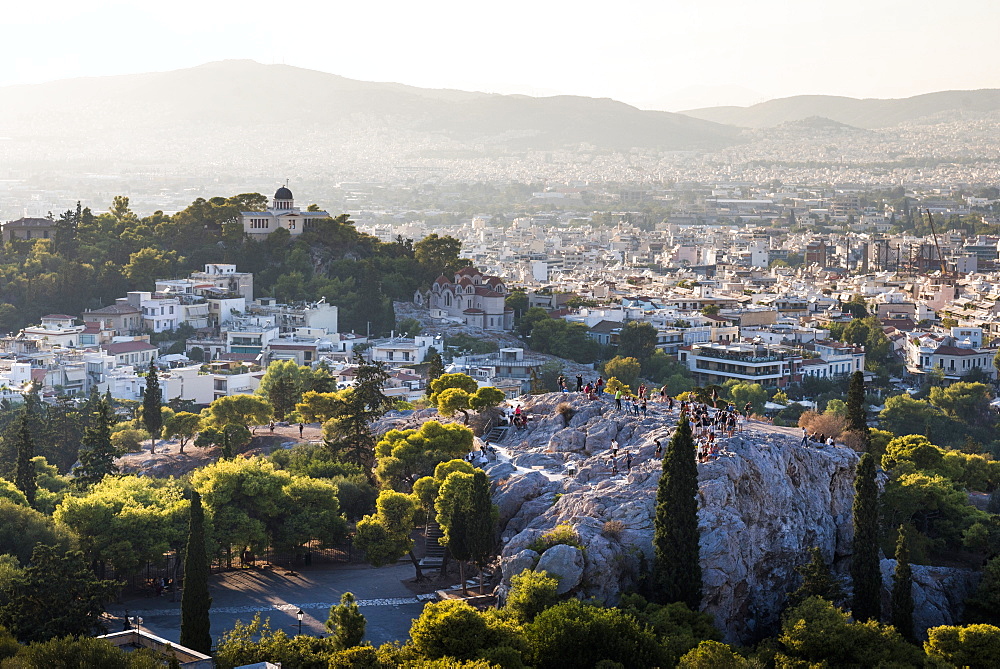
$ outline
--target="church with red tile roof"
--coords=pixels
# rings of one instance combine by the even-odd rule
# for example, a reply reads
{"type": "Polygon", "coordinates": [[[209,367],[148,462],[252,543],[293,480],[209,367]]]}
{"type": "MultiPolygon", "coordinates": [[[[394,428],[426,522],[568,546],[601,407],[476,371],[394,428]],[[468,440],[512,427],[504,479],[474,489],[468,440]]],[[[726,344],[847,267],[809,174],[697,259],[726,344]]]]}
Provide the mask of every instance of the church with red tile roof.
{"type": "Polygon", "coordinates": [[[464,267],[454,274],[453,280],[443,275],[439,276],[428,291],[417,291],[414,297],[414,303],[428,308],[442,317],[459,318],[467,325],[491,331],[508,331],[513,329],[513,310],[506,307],[505,301],[509,292],[502,278],[485,275],[475,267],[464,267]]]}

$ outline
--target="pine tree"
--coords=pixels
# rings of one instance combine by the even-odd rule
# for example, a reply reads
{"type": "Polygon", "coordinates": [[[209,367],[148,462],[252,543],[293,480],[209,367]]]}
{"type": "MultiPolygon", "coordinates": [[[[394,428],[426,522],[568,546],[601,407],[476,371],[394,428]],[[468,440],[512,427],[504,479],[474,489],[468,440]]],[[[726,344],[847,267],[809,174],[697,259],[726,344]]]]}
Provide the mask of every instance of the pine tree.
{"type": "Polygon", "coordinates": [[[796,606],[806,599],[812,596],[819,596],[835,604],[844,599],[844,591],[840,579],[834,575],[827,564],[819,547],[810,548],[811,561],[797,567],[795,571],[803,577],[803,581],[799,588],[789,596],[789,606],[796,606]]]}
{"type": "Polygon", "coordinates": [[[896,564],[893,576],[893,584],[891,596],[891,604],[892,624],[903,637],[910,641],[914,640],[913,612],[914,608],[912,589],[912,570],[909,560],[909,552],[910,532],[909,527],[904,524],[899,527],[895,556],[896,564]]]}
{"type": "Polygon", "coordinates": [[[142,410],[142,422],[151,436],[151,453],[155,452],[156,439],[160,436],[163,425],[161,409],[162,405],[162,392],[159,384],[157,370],[153,360],[151,359],[146,377],[146,383],[143,395],[142,410]]]}
{"type": "Polygon", "coordinates": [[[16,450],[15,486],[25,495],[30,506],[34,507],[37,487],[36,480],[36,473],[32,459],[34,455],[34,445],[28,423],[27,411],[22,411],[19,419],[16,450]]]}
{"type": "Polygon", "coordinates": [[[184,573],[184,584],[181,605],[181,620],[180,645],[207,654],[211,652],[212,642],[209,613],[212,600],[209,593],[209,566],[206,549],[204,521],[204,513],[199,492],[193,490],[191,499],[189,532],[185,556],[184,573]]]}
{"type": "Polygon", "coordinates": [[[862,371],[856,371],[852,376],[850,383],[847,400],[847,429],[862,435],[863,452],[868,452],[870,445],[870,432],[867,422],[867,413],[865,407],[865,395],[864,376],[862,371]]]}
{"type": "Polygon", "coordinates": [[[857,469],[855,484],[855,497],[853,505],[853,523],[854,529],[853,554],[850,572],[854,590],[852,608],[853,617],[858,621],[879,620],[880,614],[881,573],[879,563],[878,528],[878,496],[875,461],[871,454],[865,452],[861,456],[857,469]]]}
{"type": "Polygon", "coordinates": [[[325,626],[332,633],[331,637],[335,642],[338,649],[345,649],[360,645],[363,640],[366,627],[366,619],[360,611],[352,592],[344,592],[341,597],[339,604],[331,606],[325,626]]]}
{"type": "Polygon", "coordinates": [[[112,409],[106,399],[100,401],[97,408],[84,431],[80,451],[80,465],[75,471],[75,479],[79,485],[84,486],[99,482],[107,475],[118,473],[118,468],[114,461],[118,453],[111,441],[112,409]]]}
{"type": "Polygon", "coordinates": [[[654,532],[654,589],[657,601],[664,603],[682,602],[694,610],[699,610],[702,596],[702,577],[700,564],[697,495],[698,488],[695,446],[687,417],[682,417],[674,433],[663,460],[663,469],[658,488],[654,532]]]}

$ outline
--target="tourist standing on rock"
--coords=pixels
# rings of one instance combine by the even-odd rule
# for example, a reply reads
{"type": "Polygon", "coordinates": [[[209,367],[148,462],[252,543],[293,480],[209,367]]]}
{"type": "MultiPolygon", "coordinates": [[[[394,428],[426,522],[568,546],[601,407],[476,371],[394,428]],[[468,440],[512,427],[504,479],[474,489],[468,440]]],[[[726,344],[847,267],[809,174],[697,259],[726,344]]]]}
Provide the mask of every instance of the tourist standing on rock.
{"type": "Polygon", "coordinates": [[[602,396],[605,383],[602,377],[600,375],[595,384],[596,390],[598,394],[602,396]]]}
{"type": "Polygon", "coordinates": [[[655,449],[655,454],[657,458],[662,458],[662,444],[658,438],[654,439],[655,449]]]}
{"type": "MultiPolygon", "coordinates": [[[[614,397],[616,402],[616,409],[621,410],[622,408],[622,390],[619,388],[615,393],[614,397]]],[[[600,383],[600,378],[599,381],[600,383]]]]}
{"type": "Polygon", "coordinates": [[[804,447],[807,446],[808,442],[808,433],[806,428],[802,426],[802,437],[801,441],[800,446],[804,447]]]}
{"type": "Polygon", "coordinates": [[[647,412],[647,400],[643,399],[641,404],[641,408],[642,416],[646,418],[647,412]]]}
{"type": "Polygon", "coordinates": [[[269,429],[272,434],[274,432],[275,424],[273,420],[269,422],[269,429]]]}
{"type": "Polygon", "coordinates": [[[632,464],[633,458],[630,452],[626,452],[625,455],[625,459],[626,469],[630,472],[632,464]]]}
{"type": "Polygon", "coordinates": [[[580,393],[583,389],[583,376],[578,374],[576,377],[576,391],[580,393]]]}
{"type": "Polygon", "coordinates": [[[612,456],[616,456],[619,448],[619,443],[616,439],[612,439],[610,445],[612,456]]]}

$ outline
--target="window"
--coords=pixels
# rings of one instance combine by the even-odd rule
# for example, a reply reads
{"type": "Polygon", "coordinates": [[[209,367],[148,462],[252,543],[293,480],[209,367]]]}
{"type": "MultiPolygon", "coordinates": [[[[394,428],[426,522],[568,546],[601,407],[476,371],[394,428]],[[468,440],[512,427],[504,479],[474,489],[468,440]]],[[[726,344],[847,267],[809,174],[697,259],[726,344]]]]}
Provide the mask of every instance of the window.
{"type": "Polygon", "coordinates": [[[287,226],[288,230],[295,230],[296,228],[296,222],[294,221],[289,221],[287,226]]]}

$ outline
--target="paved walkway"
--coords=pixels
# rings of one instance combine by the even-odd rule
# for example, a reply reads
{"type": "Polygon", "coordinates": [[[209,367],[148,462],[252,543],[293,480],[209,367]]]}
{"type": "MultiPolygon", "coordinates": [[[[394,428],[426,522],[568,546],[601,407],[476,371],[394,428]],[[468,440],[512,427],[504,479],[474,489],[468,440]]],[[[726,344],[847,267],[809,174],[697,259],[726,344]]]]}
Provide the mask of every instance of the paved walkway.
{"type": "MultiPolygon", "coordinates": [[[[412,620],[420,614],[425,602],[435,599],[432,594],[414,596],[401,582],[414,576],[413,566],[408,562],[378,569],[365,565],[321,566],[306,568],[290,576],[286,569],[233,571],[213,576],[209,589],[214,603],[210,613],[213,639],[217,640],[239,620],[249,622],[258,611],[263,619],[270,618],[272,630],[283,629],[291,635],[299,631],[295,613],[301,608],[305,614],[302,624],[302,633],[317,636],[327,634],[324,626],[330,606],[338,603],[342,592],[349,591],[356,596],[367,620],[366,639],[376,645],[389,641],[406,641],[412,620]]],[[[157,635],[178,642],[180,633],[180,602],[172,603],[165,594],[159,598],[134,598],[108,608],[110,614],[118,616],[138,616],[143,619],[142,627],[157,635]]]]}

